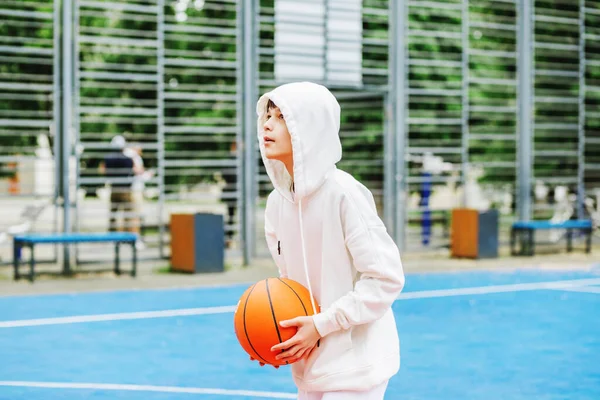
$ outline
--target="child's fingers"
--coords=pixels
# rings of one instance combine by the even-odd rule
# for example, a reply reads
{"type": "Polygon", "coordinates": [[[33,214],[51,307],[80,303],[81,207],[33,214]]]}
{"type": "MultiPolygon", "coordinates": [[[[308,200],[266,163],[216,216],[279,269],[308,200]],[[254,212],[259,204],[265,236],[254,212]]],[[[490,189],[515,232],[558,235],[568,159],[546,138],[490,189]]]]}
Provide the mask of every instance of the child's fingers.
{"type": "Polygon", "coordinates": [[[294,345],[294,346],[287,350],[277,355],[276,358],[278,360],[290,358],[294,357],[301,349],[302,348],[298,345],[294,345]]]}
{"type": "Polygon", "coordinates": [[[297,317],[292,319],[280,321],[280,326],[285,327],[299,326],[303,323],[302,322],[301,318],[297,317]]]}
{"type": "Polygon", "coordinates": [[[276,345],[271,348],[271,351],[275,352],[288,349],[293,346],[299,343],[299,341],[296,337],[296,334],[295,336],[288,340],[284,342],[280,343],[276,345]]]}

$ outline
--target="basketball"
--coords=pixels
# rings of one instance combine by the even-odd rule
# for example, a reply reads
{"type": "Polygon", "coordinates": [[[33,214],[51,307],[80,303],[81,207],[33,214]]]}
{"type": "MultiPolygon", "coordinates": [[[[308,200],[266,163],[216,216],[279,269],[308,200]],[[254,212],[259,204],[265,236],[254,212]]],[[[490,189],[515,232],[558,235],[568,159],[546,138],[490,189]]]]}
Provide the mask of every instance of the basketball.
{"type": "MultiPolygon", "coordinates": [[[[301,316],[309,316],[314,314],[308,289],[296,281],[284,278],[269,278],[257,282],[246,290],[240,298],[234,316],[234,326],[237,339],[244,350],[254,359],[260,362],[276,366],[284,365],[287,363],[274,359],[278,353],[271,351],[272,346],[284,342],[293,337],[297,330],[296,327],[283,328],[278,324],[282,321],[301,316]]],[[[315,307],[319,313],[318,303],[314,300],[315,307]]]]}

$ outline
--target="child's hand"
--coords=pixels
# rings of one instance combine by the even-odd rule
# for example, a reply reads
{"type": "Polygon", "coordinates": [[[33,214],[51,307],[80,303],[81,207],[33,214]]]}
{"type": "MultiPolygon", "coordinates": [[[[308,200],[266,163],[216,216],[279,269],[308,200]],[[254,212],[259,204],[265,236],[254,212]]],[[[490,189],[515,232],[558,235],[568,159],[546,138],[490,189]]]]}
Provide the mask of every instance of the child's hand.
{"type": "Polygon", "coordinates": [[[283,350],[286,350],[276,356],[276,359],[291,363],[295,362],[304,357],[307,357],[315,346],[321,337],[316,328],[313,321],[313,318],[308,316],[304,316],[280,322],[281,327],[289,327],[296,326],[298,329],[295,335],[288,340],[272,347],[271,350],[275,352],[283,350]]]}

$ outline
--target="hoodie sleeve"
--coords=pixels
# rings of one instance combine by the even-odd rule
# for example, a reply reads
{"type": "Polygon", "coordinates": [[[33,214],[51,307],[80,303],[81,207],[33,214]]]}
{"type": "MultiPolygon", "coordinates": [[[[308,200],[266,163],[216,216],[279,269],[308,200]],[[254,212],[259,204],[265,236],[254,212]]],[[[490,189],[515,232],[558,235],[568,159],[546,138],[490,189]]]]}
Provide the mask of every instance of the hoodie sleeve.
{"type": "Polygon", "coordinates": [[[279,204],[278,200],[276,197],[277,195],[274,190],[268,197],[267,200],[265,212],[265,226],[264,224],[266,242],[272,257],[278,269],[281,278],[287,278],[287,271],[283,257],[279,251],[279,240],[276,233],[276,228],[279,204]]]}
{"type": "Polygon", "coordinates": [[[316,328],[322,337],[341,329],[347,329],[354,325],[366,324],[382,317],[399,295],[403,288],[405,280],[399,251],[395,243],[387,232],[383,223],[377,214],[376,208],[371,194],[366,187],[359,187],[358,190],[349,190],[341,202],[341,214],[346,246],[352,257],[354,265],[359,275],[353,290],[337,300],[329,307],[321,313],[313,317],[316,328]]]}

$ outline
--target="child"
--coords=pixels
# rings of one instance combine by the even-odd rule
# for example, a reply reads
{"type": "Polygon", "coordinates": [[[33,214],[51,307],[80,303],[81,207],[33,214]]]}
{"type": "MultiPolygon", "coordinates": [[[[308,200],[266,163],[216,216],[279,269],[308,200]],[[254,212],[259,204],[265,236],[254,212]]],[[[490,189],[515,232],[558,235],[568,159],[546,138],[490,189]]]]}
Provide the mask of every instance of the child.
{"type": "Polygon", "coordinates": [[[299,399],[310,400],[358,399],[365,400],[382,400],[389,379],[398,372],[400,362],[398,334],[391,306],[404,286],[404,274],[398,249],[378,216],[372,195],[369,190],[350,175],[336,168],[342,152],[339,136],[340,107],[334,96],[323,86],[306,82],[283,85],[261,97],[257,103],[259,145],[264,164],[275,189],[268,197],[265,215],[266,240],[281,276],[297,281],[309,289],[318,303],[321,313],[280,322],[283,327],[296,326],[298,330],[294,338],[273,347],[279,358],[292,364],[293,378],[299,390],[299,399]]]}

